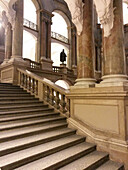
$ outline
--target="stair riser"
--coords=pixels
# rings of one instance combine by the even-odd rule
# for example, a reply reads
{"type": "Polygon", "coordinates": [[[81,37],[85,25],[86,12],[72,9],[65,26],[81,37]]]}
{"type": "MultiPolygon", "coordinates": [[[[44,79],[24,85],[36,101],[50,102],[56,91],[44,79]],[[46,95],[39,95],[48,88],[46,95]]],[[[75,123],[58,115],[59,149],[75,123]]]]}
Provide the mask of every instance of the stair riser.
{"type": "Polygon", "coordinates": [[[76,133],[76,131],[70,131],[72,132],[68,132],[64,134],[56,135],[58,136],[53,136],[48,138],[33,142],[28,144],[13,148],[6,150],[0,152],[0,156],[5,156],[3,155],[9,154],[14,152],[19,151],[23,149],[25,149],[36,146],[41,144],[45,144],[44,143],[59,139],[65,137],[72,135],[76,133]]]}
{"type": "Polygon", "coordinates": [[[72,156],[69,158],[57,163],[57,164],[50,166],[42,170],[55,170],[60,168],[78,159],[96,150],[96,149],[95,145],[94,147],[92,147],[87,150],[81,152],[77,154],[72,156]]]}
{"type": "Polygon", "coordinates": [[[102,165],[104,163],[108,161],[109,159],[109,155],[106,156],[96,162],[92,164],[87,168],[83,169],[86,170],[90,170],[95,169],[102,165]]]}
{"type": "MultiPolygon", "coordinates": [[[[20,121],[33,120],[43,118],[51,118],[59,116],[59,113],[54,113],[56,114],[50,114],[52,115],[48,114],[50,115],[45,115],[41,114],[43,115],[39,115],[35,116],[37,115],[34,116],[34,115],[30,117],[26,117],[22,118],[23,117],[19,118],[11,119],[11,118],[8,120],[4,119],[6,120],[0,120],[0,123],[9,122],[14,122],[12,121],[16,122],[14,121],[20,121]]],[[[0,116],[0,118],[1,118],[1,117],[0,116]]],[[[6,116],[6,118],[7,118],[7,117],[6,116]]],[[[12,118],[13,118],[13,117],[12,116],[12,118]]]]}
{"type": "Polygon", "coordinates": [[[7,94],[0,94],[0,97],[7,97],[5,96],[10,97],[31,97],[31,95],[29,94],[25,94],[27,93],[23,94],[18,93],[20,94],[9,94],[5,93],[7,94]]]}
{"type": "Polygon", "coordinates": [[[25,101],[20,102],[16,101],[14,102],[13,100],[13,104],[11,101],[5,102],[0,102],[0,106],[8,106],[6,105],[13,106],[17,106],[25,104],[23,105],[27,106],[25,105],[38,104],[43,104],[43,101],[40,102],[37,100],[33,101],[27,101],[23,102],[25,101]]]}
{"type": "Polygon", "coordinates": [[[15,108],[17,107],[12,108],[8,108],[10,107],[6,108],[0,108],[0,112],[5,111],[19,111],[23,109],[28,110],[33,109],[37,109],[48,108],[48,105],[42,105],[44,104],[41,105],[37,106],[39,105],[35,106],[29,106],[27,107],[23,106],[19,107],[15,108]]]}
{"type": "Polygon", "coordinates": [[[59,122],[66,120],[66,118],[61,118],[59,119],[55,120],[57,119],[53,120],[48,121],[50,120],[46,121],[38,122],[25,125],[21,125],[17,126],[4,128],[0,128],[0,131],[4,131],[14,129],[27,127],[31,127],[32,129],[32,126],[39,125],[41,125],[49,123],[50,124],[51,123],[61,121],[59,122]]]}
{"type": "Polygon", "coordinates": [[[0,167],[3,169],[1,170],[11,170],[15,168],[19,168],[17,167],[22,166],[26,164],[34,161],[47,156],[51,154],[53,154],[64,149],[68,149],[67,148],[83,142],[86,140],[83,138],[82,139],[78,139],[78,140],[71,142],[67,144],[62,145],[58,147],[55,147],[55,148],[39,154],[29,157],[29,158],[18,161],[12,164],[10,164],[4,167],[0,167]]]}
{"type": "Polygon", "coordinates": [[[44,109],[46,108],[42,109],[39,110],[38,109],[36,110],[31,111],[33,110],[28,111],[30,110],[20,111],[17,112],[15,111],[11,113],[8,112],[4,113],[5,112],[2,113],[1,111],[0,116],[8,115],[12,115],[15,114],[13,115],[17,114],[15,115],[22,114],[27,114],[31,113],[29,114],[34,113],[45,113],[52,112],[55,110],[51,108],[47,109],[48,108],[44,109]]]}
{"type": "Polygon", "coordinates": [[[57,126],[44,129],[31,132],[29,132],[24,134],[11,136],[9,137],[7,137],[0,139],[0,143],[10,141],[15,139],[19,139],[25,137],[32,136],[33,135],[37,135],[41,133],[48,132],[59,129],[66,128],[67,127],[67,123],[65,123],[65,124],[57,126]]]}
{"type": "Polygon", "coordinates": [[[13,113],[9,114],[11,113],[4,114],[0,113],[0,118],[12,117],[26,115],[26,114],[29,115],[34,115],[39,113],[43,113],[41,114],[46,113],[53,113],[53,110],[47,110],[49,111],[45,110],[47,111],[37,111],[29,112],[17,113],[13,113]]]}

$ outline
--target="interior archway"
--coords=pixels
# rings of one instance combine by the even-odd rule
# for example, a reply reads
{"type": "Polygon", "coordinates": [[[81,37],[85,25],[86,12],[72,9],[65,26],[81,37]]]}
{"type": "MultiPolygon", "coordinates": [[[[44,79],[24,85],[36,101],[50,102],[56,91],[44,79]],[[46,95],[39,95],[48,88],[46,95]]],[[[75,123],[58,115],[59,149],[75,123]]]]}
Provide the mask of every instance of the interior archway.
{"type": "MultiPolygon", "coordinates": [[[[36,60],[36,46],[37,38],[34,36],[29,32],[25,30],[23,30],[23,58],[27,58],[34,61],[36,60]]],[[[29,23],[29,21],[35,24],[37,24],[37,19],[36,8],[32,0],[26,0],[28,1],[24,1],[24,19],[26,19],[29,23]],[[28,11],[29,8],[29,13],[28,11]]]]}
{"type": "MultiPolygon", "coordinates": [[[[66,20],[65,19],[60,13],[59,11],[59,14],[56,10],[56,12],[53,12],[54,16],[52,19],[52,23],[53,23],[51,27],[51,31],[56,33],[68,39],[69,39],[68,25],[66,20]]],[[[60,61],[60,54],[63,49],[64,49],[67,56],[68,56],[69,52],[69,49],[67,48],[58,41],[57,43],[51,43],[51,58],[53,61],[53,65],[56,66],[60,66],[61,62],[60,61]]],[[[67,64],[67,60],[69,59],[67,59],[65,64],[67,64]]]]}

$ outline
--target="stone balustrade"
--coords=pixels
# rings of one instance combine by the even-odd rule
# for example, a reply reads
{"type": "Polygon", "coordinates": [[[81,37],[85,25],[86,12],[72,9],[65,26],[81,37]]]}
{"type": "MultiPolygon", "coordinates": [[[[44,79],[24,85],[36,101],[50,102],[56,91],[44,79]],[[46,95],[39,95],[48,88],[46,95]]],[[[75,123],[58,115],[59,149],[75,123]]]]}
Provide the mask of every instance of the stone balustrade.
{"type": "Polygon", "coordinates": [[[45,78],[42,78],[27,70],[18,69],[18,85],[19,85],[25,89],[32,94],[33,94],[39,98],[39,99],[43,100],[47,103],[48,103],[52,106],[53,106],[62,113],[67,115],[68,117],[69,113],[69,105],[70,101],[66,96],[69,92],[69,91],[62,88],[56,85],[52,82],[49,80],[45,78]]]}

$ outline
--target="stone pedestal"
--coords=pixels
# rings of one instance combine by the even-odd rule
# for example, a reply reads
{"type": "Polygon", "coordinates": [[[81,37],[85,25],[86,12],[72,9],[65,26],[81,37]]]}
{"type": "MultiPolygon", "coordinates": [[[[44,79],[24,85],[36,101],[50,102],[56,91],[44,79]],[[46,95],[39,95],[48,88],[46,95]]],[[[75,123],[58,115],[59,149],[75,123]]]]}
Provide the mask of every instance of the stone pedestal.
{"type": "Polygon", "coordinates": [[[95,84],[94,73],[94,36],[93,19],[93,0],[87,0],[84,2],[83,11],[83,30],[81,34],[79,35],[77,35],[77,39],[78,49],[77,48],[78,54],[78,71],[77,78],[75,86],[79,86],[88,87],[91,85],[91,86],[95,84]]]}
{"type": "Polygon", "coordinates": [[[42,70],[49,70],[49,71],[53,70],[52,67],[53,61],[50,59],[46,59],[45,57],[41,57],[40,62],[42,66],[42,70]]]}
{"type": "Polygon", "coordinates": [[[113,1],[114,15],[114,20],[113,27],[111,30],[111,35],[110,35],[107,37],[103,37],[103,59],[103,78],[102,76],[103,81],[101,82],[101,86],[116,86],[117,84],[121,84],[128,83],[127,79],[126,70],[126,61],[124,47],[124,30],[123,25],[122,6],[122,0],[115,0],[113,1]]]}
{"type": "Polygon", "coordinates": [[[119,86],[117,87],[113,87],[85,88],[81,88],[77,89],[70,87],[70,93],[66,96],[71,99],[70,100],[70,117],[68,120],[70,128],[71,127],[75,127],[73,128],[77,129],[78,134],[80,134],[86,136],[86,140],[93,143],[96,143],[97,145],[98,150],[105,151],[109,153],[111,159],[125,164],[125,168],[128,169],[128,113],[128,93],[127,95],[128,87],[126,86],[119,86]]]}

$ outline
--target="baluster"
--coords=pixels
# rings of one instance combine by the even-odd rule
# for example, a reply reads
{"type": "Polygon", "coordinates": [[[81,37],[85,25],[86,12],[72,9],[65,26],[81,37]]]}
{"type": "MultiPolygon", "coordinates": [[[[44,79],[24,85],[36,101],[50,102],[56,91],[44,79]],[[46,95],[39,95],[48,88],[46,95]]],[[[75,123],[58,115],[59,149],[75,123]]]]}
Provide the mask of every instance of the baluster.
{"type": "Polygon", "coordinates": [[[50,89],[48,85],[47,88],[47,100],[45,101],[50,102],[50,89]]]}
{"type": "MultiPolygon", "coordinates": [[[[70,112],[70,99],[66,98],[66,108],[68,115],[70,112]]],[[[70,116],[70,115],[69,114],[69,116],[70,116]]]]}
{"type": "Polygon", "coordinates": [[[21,86],[23,86],[23,75],[24,74],[20,73],[21,74],[20,79],[21,77],[20,82],[21,86]]]}
{"type": "Polygon", "coordinates": [[[60,103],[59,92],[57,90],[55,98],[55,107],[56,109],[60,109],[60,103]]]}
{"type": "Polygon", "coordinates": [[[31,77],[28,77],[28,84],[27,88],[30,92],[31,90],[31,77]]]}
{"type": "Polygon", "coordinates": [[[52,105],[54,105],[54,91],[51,87],[49,90],[50,90],[50,99],[49,103],[52,105]]]}
{"type": "Polygon", "coordinates": [[[32,78],[32,93],[34,93],[34,85],[35,87],[34,81],[35,83],[34,78],[32,78]]]}
{"type": "Polygon", "coordinates": [[[61,102],[60,100],[61,109],[60,109],[62,113],[66,113],[66,107],[65,109],[66,104],[65,99],[65,95],[63,94],[61,94],[61,102]]]}
{"type": "Polygon", "coordinates": [[[38,95],[38,80],[36,80],[35,83],[36,83],[35,90],[35,94],[38,95]]]}
{"type": "Polygon", "coordinates": [[[46,102],[47,100],[47,87],[44,83],[43,85],[43,97],[46,102]]]}

